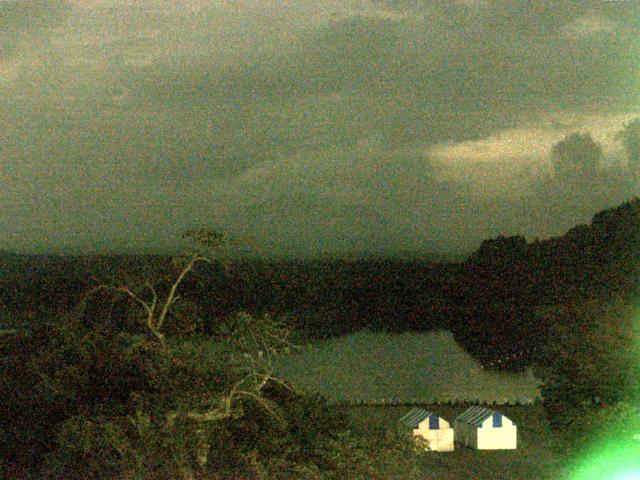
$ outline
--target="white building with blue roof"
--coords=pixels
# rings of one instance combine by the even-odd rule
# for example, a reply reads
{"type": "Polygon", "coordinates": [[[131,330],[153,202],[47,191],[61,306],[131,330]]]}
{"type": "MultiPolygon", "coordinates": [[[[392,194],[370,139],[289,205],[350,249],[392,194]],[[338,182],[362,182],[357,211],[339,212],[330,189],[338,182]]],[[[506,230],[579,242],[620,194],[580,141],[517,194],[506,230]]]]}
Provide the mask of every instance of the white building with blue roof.
{"type": "Polygon", "coordinates": [[[517,449],[517,428],[515,424],[501,413],[487,408],[476,406],[472,406],[456,418],[454,423],[455,435],[455,441],[462,445],[477,449],[517,449]]]}
{"type": "Polygon", "coordinates": [[[448,422],[434,413],[418,408],[414,408],[401,418],[399,422],[403,425],[412,429],[413,435],[424,439],[427,444],[426,450],[431,451],[454,451],[454,433],[448,422]]]}

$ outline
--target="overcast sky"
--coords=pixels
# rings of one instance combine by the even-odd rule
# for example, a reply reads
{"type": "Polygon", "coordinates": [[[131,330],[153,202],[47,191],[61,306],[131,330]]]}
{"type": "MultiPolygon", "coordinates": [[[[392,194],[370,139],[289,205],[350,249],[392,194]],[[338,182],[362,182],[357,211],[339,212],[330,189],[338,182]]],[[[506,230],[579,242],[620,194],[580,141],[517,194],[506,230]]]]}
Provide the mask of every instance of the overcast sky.
{"type": "Polygon", "coordinates": [[[22,1],[2,0],[0,10],[0,247],[20,251],[141,251],[171,248],[184,229],[210,225],[238,238],[248,238],[267,255],[326,255],[357,252],[456,251],[476,248],[483,239],[501,234],[544,238],[590,220],[591,214],[636,195],[639,184],[627,167],[627,155],[619,132],[640,113],[640,1],[529,1],[219,0],[128,0],[22,1]],[[551,148],[573,132],[590,133],[603,152],[598,175],[577,180],[559,178],[552,166],[551,148]]]}

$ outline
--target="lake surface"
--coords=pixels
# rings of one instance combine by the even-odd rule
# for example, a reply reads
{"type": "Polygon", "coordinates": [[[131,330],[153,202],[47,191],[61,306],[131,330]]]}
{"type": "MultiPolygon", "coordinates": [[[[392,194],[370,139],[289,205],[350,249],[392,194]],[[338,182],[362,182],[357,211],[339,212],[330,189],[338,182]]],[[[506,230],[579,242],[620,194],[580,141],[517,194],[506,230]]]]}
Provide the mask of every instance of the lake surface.
{"type": "Polygon", "coordinates": [[[333,401],[354,401],[375,402],[383,399],[402,402],[433,403],[452,401],[499,403],[533,403],[540,395],[540,381],[530,372],[519,374],[488,372],[457,343],[450,331],[440,330],[426,333],[412,333],[394,334],[364,331],[306,346],[296,353],[278,358],[275,364],[276,371],[298,388],[309,391],[317,391],[333,401]]]}

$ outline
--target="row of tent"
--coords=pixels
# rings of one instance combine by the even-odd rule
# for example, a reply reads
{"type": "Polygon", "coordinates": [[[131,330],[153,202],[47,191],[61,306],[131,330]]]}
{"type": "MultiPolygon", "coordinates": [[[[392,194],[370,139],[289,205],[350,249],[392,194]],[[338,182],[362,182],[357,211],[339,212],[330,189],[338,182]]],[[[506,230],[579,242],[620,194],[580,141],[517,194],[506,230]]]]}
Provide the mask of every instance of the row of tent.
{"type": "Polygon", "coordinates": [[[484,407],[472,406],[456,418],[454,422],[454,428],[445,420],[437,415],[423,409],[415,408],[399,419],[401,424],[412,429],[414,435],[425,440],[427,444],[427,450],[436,451],[453,451],[455,443],[476,449],[516,449],[517,443],[517,428],[515,424],[501,413],[484,407]]]}

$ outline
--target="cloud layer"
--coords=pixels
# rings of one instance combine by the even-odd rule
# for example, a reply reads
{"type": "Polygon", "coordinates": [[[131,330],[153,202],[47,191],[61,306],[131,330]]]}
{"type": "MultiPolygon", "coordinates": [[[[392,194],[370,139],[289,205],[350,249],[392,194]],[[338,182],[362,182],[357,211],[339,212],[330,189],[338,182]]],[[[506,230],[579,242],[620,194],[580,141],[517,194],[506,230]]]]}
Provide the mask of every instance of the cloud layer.
{"type": "Polygon", "coordinates": [[[541,236],[553,234],[633,192],[633,186],[608,179],[609,199],[583,191],[571,205],[553,210],[553,218],[540,220],[540,211],[552,146],[573,131],[588,131],[602,144],[608,166],[625,163],[620,142],[614,135],[640,111],[640,7],[634,2],[561,2],[554,6],[538,2],[302,1],[240,0],[235,2],[183,0],[48,2],[0,2],[0,149],[1,246],[18,250],[138,250],[171,248],[182,230],[197,225],[215,225],[235,235],[252,237],[269,255],[312,255],[365,251],[382,252],[469,249],[491,234],[520,232],[541,236]]]}

